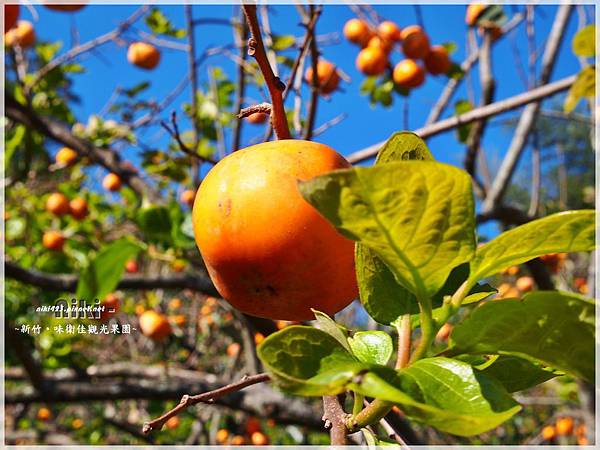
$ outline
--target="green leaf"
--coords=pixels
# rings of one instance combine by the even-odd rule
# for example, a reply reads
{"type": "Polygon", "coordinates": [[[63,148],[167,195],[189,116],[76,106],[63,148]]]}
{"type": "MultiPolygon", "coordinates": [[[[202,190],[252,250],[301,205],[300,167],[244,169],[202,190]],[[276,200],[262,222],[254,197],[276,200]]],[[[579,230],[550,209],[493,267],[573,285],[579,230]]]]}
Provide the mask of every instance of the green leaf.
{"type": "Polygon", "coordinates": [[[523,300],[508,299],[486,303],[473,310],[470,316],[454,328],[450,338],[450,354],[498,354],[511,355],[540,362],[549,366],[591,381],[594,377],[594,301],[575,294],[551,291],[537,291],[525,295],[523,300]]]}
{"type": "MultiPolygon", "coordinates": [[[[455,103],[455,116],[459,116],[472,110],[473,107],[470,101],[466,100],[460,100],[455,103]]],[[[472,124],[468,124],[459,126],[456,130],[458,141],[465,144],[470,134],[470,131],[472,127],[472,124]]]]}
{"type": "Polygon", "coordinates": [[[575,81],[569,90],[565,99],[563,108],[565,113],[569,113],[573,111],[582,98],[592,98],[595,94],[595,66],[589,66],[580,71],[575,81]]]}
{"type": "Polygon", "coordinates": [[[387,163],[396,161],[417,160],[434,161],[434,158],[424,141],[415,133],[403,131],[394,133],[386,142],[379,151],[376,158],[375,164],[387,163]]]}
{"type": "Polygon", "coordinates": [[[398,282],[424,301],[430,298],[441,288],[452,268],[471,259],[475,245],[473,200],[470,177],[460,169],[442,163],[419,161],[401,161],[371,167],[336,171],[299,183],[299,189],[305,199],[319,210],[343,235],[372,249],[387,265],[394,274],[398,282]]]}
{"type": "Polygon", "coordinates": [[[350,384],[350,388],[363,395],[377,398],[399,404],[408,417],[414,420],[425,423],[445,432],[461,436],[469,436],[482,433],[496,427],[521,409],[504,389],[499,382],[475,370],[468,363],[446,358],[429,358],[417,361],[410,366],[398,372],[386,368],[376,369],[361,376],[359,381],[350,384]]]}
{"type": "Polygon", "coordinates": [[[280,331],[269,336],[261,343],[257,350],[258,355],[266,368],[276,381],[279,388],[286,392],[298,395],[311,396],[334,395],[344,392],[346,384],[365,367],[359,362],[333,337],[323,331],[307,326],[289,326],[280,331]]]}
{"type": "Polygon", "coordinates": [[[294,45],[295,41],[295,37],[292,35],[282,35],[280,36],[273,36],[273,42],[272,49],[276,51],[283,51],[289,48],[294,45]]]}
{"type": "Polygon", "coordinates": [[[572,49],[574,54],[583,57],[590,58],[595,56],[595,25],[588,25],[577,32],[573,39],[572,44],[572,49]]]}
{"type": "Polygon", "coordinates": [[[82,272],[77,286],[76,297],[88,301],[92,301],[96,299],[102,300],[110,293],[114,291],[122,277],[125,270],[125,265],[128,260],[133,258],[141,249],[140,245],[125,238],[123,238],[109,244],[101,250],[82,272]]]}
{"type": "Polygon", "coordinates": [[[131,97],[129,98],[134,97],[138,94],[146,90],[150,87],[150,82],[148,81],[144,81],[128,89],[124,89],[123,92],[126,96],[131,97]]]}
{"type": "Polygon", "coordinates": [[[349,352],[351,351],[350,346],[348,342],[348,332],[345,328],[338,324],[326,314],[322,312],[312,309],[312,313],[313,312],[320,327],[319,328],[331,336],[335,339],[349,352]]]}
{"type": "Polygon", "coordinates": [[[154,205],[141,208],[136,215],[136,221],[141,230],[149,241],[170,241],[172,225],[169,209],[164,206],[156,206],[154,205]]]}
{"type": "Polygon", "coordinates": [[[496,26],[501,27],[508,19],[501,5],[491,5],[486,8],[478,17],[476,22],[477,26],[490,27],[496,26]]]}
{"type": "Polygon", "coordinates": [[[186,36],[186,31],[183,29],[175,29],[169,19],[157,8],[152,8],[150,13],[146,16],[145,21],[148,27],[156,34],[162,34],[173,37],[177,38],[181,38],[186,36]]]}
{"type": "Polygon", "coordinates": [[[520,264],[536,257],[551,253],[590,251],[595,248],[595,212],[591,210],[580,210],[554,214],[528,223],[509,230],[478,249],[475,257],[471,262],[471,273],[469,279],[473,282],[491,276],[507,267],[520,264]]]}
{"type": "Polygon", "coordinates": [[[353,354],[362,362],[373,364],[386,365],[393,353],[393,345],[391,337],[385,331],[365,331],[363,332],[358,332],[348,339],[353,354]]]}
{"type": "Polygon", "coordinates": [[[558,373],[527,360],[513,356],[505,356],[503,355],[496,358],[494,362],[481,371],[486,375],[492,377],[499,381],[507,391],[511,393],[528,389],[551,379],[559,375],[558,373]]]}

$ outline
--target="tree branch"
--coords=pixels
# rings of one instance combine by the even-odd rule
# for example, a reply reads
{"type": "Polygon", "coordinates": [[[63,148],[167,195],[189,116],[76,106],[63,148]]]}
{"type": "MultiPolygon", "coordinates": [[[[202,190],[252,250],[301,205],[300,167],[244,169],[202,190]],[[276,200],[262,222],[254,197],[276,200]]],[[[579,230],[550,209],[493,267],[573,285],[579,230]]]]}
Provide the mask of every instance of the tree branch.
{"type": "MultiPolygon", "coordinates": [[[[416,130],[415,133],[424,139],[455,128],[461,125],[467,124],[505,112],[518,108],[529,103],[535,102],[563,91],[568,90],[576,79],[576,75],[574,75],[555,82],[541,86],[537,88],[497,102],[470,111],[461,115],[448,118],[416,130]]],[[[352,163],[357,163],[374,157],[386,141],[383,141],[366,148],[355,152],[348,156],[348,161],[352,163]]]]}
{"type": "Polygon", "coordinates": [[[272,108],[271,121],[278,139],[291,139],[284,107],[282,93],[285,89],[285,85],[279,78],[275,76],[267,58],[256,13],[256,5],[243,4],[242,6],[250,32],[251,36],[248,42],[248,55],[253,56],[257,62],[267,85],[271,99],[272,108]]]}
{"type": "Polygon", "coordinates": [[[323,421],[325,421],[325,428],[330,428],[330,445],[346,445],[347,442],[346,437],[347,431],[345,421],[347,415],[344,411],[337,397],[335,396],[323,396],[323,407],[324,411],[323,416],[323,421]]]}

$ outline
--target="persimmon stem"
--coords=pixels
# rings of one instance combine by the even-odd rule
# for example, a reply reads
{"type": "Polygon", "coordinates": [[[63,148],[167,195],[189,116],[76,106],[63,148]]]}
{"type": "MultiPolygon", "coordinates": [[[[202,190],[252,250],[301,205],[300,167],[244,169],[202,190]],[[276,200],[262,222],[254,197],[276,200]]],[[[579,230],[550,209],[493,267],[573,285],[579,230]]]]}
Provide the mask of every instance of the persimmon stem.
{"type": "Polygon", "coordinates": [[[349,418],[346,425],[350,432],[355,432],[358,430],[367,426],[378,422],[387,415],[393,406],[393,403],[378,399],[376,399],[356,415],[349,418]]]}
{"type": "Polygon", "coordinates": [[[412,332],[410,318],[410,314],[402,315],[400,319],[396,324],[398,333],[398,345],[397,358],[395,368],[398,370],[407,366],[410,358],[411,336],[412,332]]]}
{"type": "Polygon", "coordinates": [[[426,353],[435,335],[434,330],[434,322],[433,320],[430,302],[419,301],[420,314],[421,334],[420,341],[415,351],[412,355],[409,362],[412,363],[422,358],[426,353]]]}
{"type": "Polygon", "coordinates": [[[364,396],[355,392],[354,395],[354,399],[352,415],[355,416],[359,414],[361,412],[363,408],[364,396]]]}
{"type": "Polygon", "coordinates": [[[283,92],[286,88],[285,84],[275,75],[267,57],[257,16],[256,9],[256,5],[243,4],[242,6],[250,32],[251,37],[248,41],[248,55],[254,57],[264,77],[271,99],[271,122],[276,135],[278,139],[291,139],[290,133],[283,103],[283,92]]]}

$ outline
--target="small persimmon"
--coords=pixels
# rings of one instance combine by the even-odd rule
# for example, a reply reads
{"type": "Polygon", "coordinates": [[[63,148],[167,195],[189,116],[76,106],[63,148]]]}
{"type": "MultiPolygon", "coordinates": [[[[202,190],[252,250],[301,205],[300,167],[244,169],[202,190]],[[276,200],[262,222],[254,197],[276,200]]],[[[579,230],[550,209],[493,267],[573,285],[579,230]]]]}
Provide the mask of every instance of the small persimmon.
{"type": "Polygon", "coordinates": [[[262,333],[258,332],[257,332],[254,337],[254,341],[257,346],[264,341],[265,337],[262,333]]]}
{"type": "Polygon", "coordinates": [[[245,445],[246,441],[244,437],[239,435],[236,435],[232,437],[230,444],[236,446],[245,445]]]}
{"type": "Polygon", "coordinates": [[[143,334],[152,339],[159,341],[171,334],[171,328],[167,319],[164,315],[152,310],[148,310],[140,315],[139,320],[140,328],[143,334]]]}
{"type": "Polygon", "coordinates": [[[125,265],[125,269],[127,273],[137,273],[139,269],[139,267],[137,261],[134,259],[130,259],[132,260],[128,260],[125,265]]]}
{"type": "Polygon", "coordinates": [[[435,75],[446,74],[450,69],[452,65],[449,57],[448,52],[445,47],[441,46],[432,46],[429,53],[424,60],[425,67],[430,74],[435,75]]]}
{"type": "Polygon", "coordinates": [[[555,424],[556,432],[560,436],[564,436],[572,434],[574,429],[574,420],[570,417],[562,417],[557,420],[555,424]]]}
{"type": "Polygon", "coordinates": [[[359,52],[356,59],[356,66],[359,71],[369,76],[377,76],[383,74],[388,64],[388,59],[386,54],[380,47],[366,47],[359,52]]]}
{"type": "Polygon", "coordinates": [[[380,49],[387,55],[392,51],[394,42],[383,38],[377,35],[371,38],[368,43],[366,47],[376,47],[380,49]]]}
{"type": "Polygon", "coordinates": [[[120,307],[120,301],[118,297],[113,293],[109,293],[99,305],[104,308],[100,312],[100,320],[106,320],[115,315],[119,311],[120,307]]]}
{"type": "Polygon", "coordinates": [[[516,287],[522,292],[527,292],[531,291],[534,287],[535,283],[533,278],[529,276],[523,276],[525,277],[521,277],[516,280],[516,287]]]}
{"type": "Polygon", "coordinates": [[[261,144],[237,151],[223,159],[213,167],[199,187],[193,210],[193,225],[196,242],[212,280],[219,293],[235,307],[248,314],[278,320],[309,320],[314,318],[313,308],[331,315],[346,307],[358,295],[354,265],[354,243],[340,234],[298,192],[298,182],[338,169],[350,167],[349,163],[330,147],[311,141],[281,140],[261,144]]]}
{"type": "Polygon", "coordinates": [[[543,440],[547,440],[548,441],[553,439],[556,435],[556,431],[554,426],[550,425],[543,427],[542,432],[542,436],[543,440]]]}
{"type": "Polygon", "coordinates": [[[361,47],[365,47],[370,39],[373,35],[373,32],[365,21],[355,18],[346,22],[343,29],[343,33],[347,40],[360,46],[361,47]]]}
{"type": "Polygon", "coordinates": [[[241,347],[239,343],[232,343],[228,345],[226,352],[228,356],[233,357],[237,356],[239,354],[241,347]]]}
{"type": "Polygon", "coordinates": [[[69,201],[67,197],[63,194],[58,192],[53,193],[47,198],[45,207],[48,212],[57,216],[61,216],[69,213],[69,201]]]}
{"type": "Polygon", "coordinates": [[[148,70],[154,69],[159,64],[160,58],[160,53],[156,47],[151,44],[144,42],[134,42],[128,47],[127,58],[130,63],[138,67],[148,70]]]}
{"type": "Polygon", "coordinates": [[[226,442],[229,436],[229,431],[226,429],[222,428],[217,431],[215,438],[217,443],[222,444],[226,442]]]}
{"type": "Polygon", "coordinates": [[[72,199],[69,203],[69,211],[72,217],[78,220],[81,220],[87,216],[88,212],[88,206],[86,200],[80,197],[72,199]]]}
{"type": "MultiPolygon", "coordinates": [[[[328,61],[322,59],[318,61],[317,68],[317,83],[320,93],[326,95],[331,93],[336,90],[339,84],[340,78],[335,65],[328,61]]],[[[311,66],[306,70],[305,77],[308,84],[312,86],[313,80],[313,70],[311,66]]]]}
{"type": "Polygon", "coordinates": [[[177,416],[172,416],[174,417],[170,417],[165,423],[165,425],[168,429],[173,430],[178,428],[180,424],[180,418],[177,416]]]}
{"type": "Polygon", "coordinates": [[[37,411],[37,416],[38,420],[45,421],[49,420],[52,416],[52,415],[51,411],[47,408],[46,407],[42,407],[37,411]]]}
{"type": "Polygon", "coordinates": [[[23,20],[19,20],[12,28],[5,32],[5,44],[10,47],[17,45],[24,48],[30,47],[35,43],[36,39],[35,31],[31,22],[23,20]]]}
{"type": "Polygon", "coordinates": [[[262,431],[262,427],[260,422],[258,418],[251,416],[246,420],[246,422],[244,428],[246,434],[250,436],[256,432],[258,432],[262,431]]]}
{"type": "Polygon", "coordinates": [[[395,67],[393,73],[393,80],[398,85],[405,88],[415,88],[421,85],[425,79],[425,71],[417,62],[411,59],[406,59],[399,62],[395,67]]]}
{"type": "Polygon", "coordinates": [[[467,6],[466,16],[465,17],[465,21],[468,26],[474,26],[482,13],[487,9],[489,5],[478,3],[472,3],[467,6]]]}
{"type": "Polygon", "coordinates": [[[263,124],[268,121],[269,116],[268,114],[260,112],[255,112],[246,117],[246,119],[249,123],[257,125],[262,124],[263,124]]]}
{"type": "Polygon", "coordinates": [[[72,165],[76,160],[78,155],[76,151],[70,148],[66,147],[62,147],[57,153],[55,157],[55,162],[62,167],[66,167],[72,165]]]}
{"type": "Polygon", "coordinates": [[[46,231],[43,235],[42,239],[42,243],[44,247],[50,250],[57,251],[62,251],[65,241],[63,234],[59,231],[51,230],[50,231],[46,231]]]}
{"type": "Polygon", "coordinates": [[[430,45],[429,38],[420,26],[416,25],[412,25],[401,30],[402,44],[402,49],[406,57],[410,59],[424,59],[430,51],[430,45]]]}
{"type": "Polygon", "coordinates": [[[382,38],[389,41],[394,42],[399,42],[401,39],[401,31],[397,24],[391,21],[384,21],[379,24],[377,30],[377,34],[382,38]]]}
{"type": "Polygon", "coordinates": [[[112,192],[120,190],[122,184],[121,180],[119,176],[113,173],[108,173],[104,178],[102,182],[102,184],[103,188],[107,190],[112,192]]]}
{"type": "Polygon", "coordinates": [[[185,204],[189,206],[190,208],[193,206],[195,195],[195,191],[193,190],[188,189],[183,191],[180,196],[180,201],[185,204]]]}
{"type": "Polygon", "coordinates": [[[251,434],[251,441],[253,445],[260,446],[269,445],[269,440],[267,436],[263,433],[258,431],[251,434]]]}

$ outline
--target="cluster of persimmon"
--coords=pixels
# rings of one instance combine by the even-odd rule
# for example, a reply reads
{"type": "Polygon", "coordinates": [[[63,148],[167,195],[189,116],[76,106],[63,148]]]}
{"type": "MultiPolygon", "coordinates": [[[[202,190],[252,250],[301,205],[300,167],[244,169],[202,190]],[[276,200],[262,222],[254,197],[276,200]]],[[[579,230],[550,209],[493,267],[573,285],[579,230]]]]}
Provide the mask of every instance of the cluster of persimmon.
{"type": "Polygon", "coordinates": [[[575,438],[578,445],[589,445],[589,441],[586,437],[586,426],[582,423],[575,426],[575,423],[572,417],[568,416],[564,416],[557,419],[554,424],[543,427],[541,434],[543,440],[552,443],[560,439],[566,441],[575,438]]]}
{"type": "Polygon", "coordinates": [[[354,18],[346,22],[343,30],[345,38],[362,48],[356,57],[356,68],[367,76],[380,76],[392,69],[392,78],[395,84],[406,89],[412,89],[421,86],[425,80],[426,71],[432,75],[448,74],[452,65],[447,49],[439,45],[430,45],[429,37],[422,27],[414,24],[402,29],[395,23],[391,21],[383,21],[374,29],[365,20],[354,18]],[[405,57],[391,69],[390,54],[398,45],[405,57]]]}
{"type": "MultiPolygon", "coordinates": [[[[88,212],[88,206],[86,200],[80,197],[76,197],[69,201],[66,195],[60,192],[56,192],[49,195],[46,201],[45,206],[46,211],[58,217],[64,216],[69,214],[77,220],[81,220],[87,216],[88,212]]],[[[65,242],[65,238],[62,232],[58,230],[48,230],[43,233],[42,244],[46,249],[56,251],[62,251],[65,242]]]]}
{"type": "MultiPolygon", "coordinates": [[[[264,446],[270,444],[269,438],[263,431],[261,423],[256,417],[249,417],[244,424],[242,433],[232,435],[228,429],[224,428],[219,429],[216,434],[216,442],[220,445],[247,445],[264,446]]],[[[271,427],[275,425],[274,420],[270,419],[266,422],[271,427]]]]}
{"type": "Polygon", "coordinates": [[[521,268],[518,266],[511,266],[503,270],[502,274],[504,277],[505,281],[498,286],[498,295],[494,298],[497,300],[508,298],[519,298],[524,294],[533,290],[535,286],[535,281],[531,276],[523,274],[521,268]]]}

